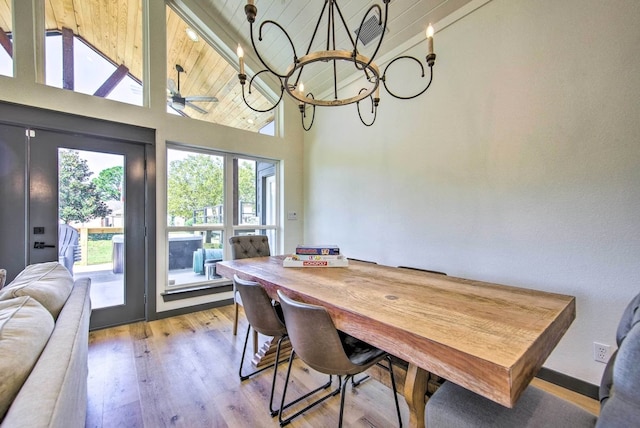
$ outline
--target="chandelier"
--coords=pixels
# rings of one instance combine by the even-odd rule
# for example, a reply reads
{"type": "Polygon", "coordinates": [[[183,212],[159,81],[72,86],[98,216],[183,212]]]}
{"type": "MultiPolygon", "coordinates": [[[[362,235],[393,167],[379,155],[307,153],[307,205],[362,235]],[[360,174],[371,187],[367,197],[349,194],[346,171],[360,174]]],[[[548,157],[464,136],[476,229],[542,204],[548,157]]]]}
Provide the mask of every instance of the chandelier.
{"type": "Polygon", "coordinates": [[[245,93],[246,79],[243,48],[238,44],[239,72],[238,76],[242,89],[242,96],[246,105],[254,111],[262,113],[273,110],[282,100],[285,92],[291,97],[297,100],[303,128],[307,131],[311,129],[315,118],[315,107],[320,106],[333,107],[356,103],[359,118],[364,125],[370,126],[375,122],[380,101],[380,86],[384,86],[387,93],[395,98],[406,100],[415,98],[423,94],[430,87],[433,77],[433,67],[436,56],[433,50],[433,28],[430,24],[426,31],[428,49],[425,61],[431,72],[425,88],[411,95],[398,95],[389,88],[386,76],[391,66],[402,60],[414,61],[418,64],[421,72],[420,78],[425,78],[425,69],[421,61],[411,56],[399,56],[390,61],[381,73],[374,60],[382,43],[387,27],[389,0],[383,0],[384,12],[379,4],[372,5],[366,12],[354,37],[349,31],[337,0],[325,0],[307,49],[303,56],[298,56],[292,39],[283,26],[272,20],[264,20],[260,25],[258,31],[258,41],[263,41],[263,27],[268,25],[276,27],[286,36],[292,51],[292,60],[285,72],[277,72],[263,58],[256,44],[254,28],[257,12],[254,0],[249,0],[244,8],[250,27],[251,44],[260,62],[264,68],[249,79],[247,93],[250,95],[255,79],[263,73],[269,73],[277,78],[281,85],[279,98],[271,107],[264,109],[255,108],[247,100],[245,93]],[[333,77],[333,90],[329,98],[316,98],[312,92],[305,92],[302,76],[305,67],[322,65],[330,67],[333,77]],[[340,96],[339,91],[337,65],[352,67],[352,73],[360,73],[367,85],[357,92],[353,92],[345,96],[340,96]],[[361,54],[358,49],[358,42],[362,42],[363,29],[372,19],[377,21],[377,25],[381,30],[377,44],[371,57],[361,54]],[[325,50],[311,51],[323,19],[327,23],[325,50]],[[340,31],[340,25],[346,33],[350,42],[348,50],[336,48],[336,30],[340,31]],[[363,117],[360,104],[366,100],[370,101],[371,111],[367,118],[363,117]],[[311,120],[307,119],[307,107],[311,107],[311,120]]]}

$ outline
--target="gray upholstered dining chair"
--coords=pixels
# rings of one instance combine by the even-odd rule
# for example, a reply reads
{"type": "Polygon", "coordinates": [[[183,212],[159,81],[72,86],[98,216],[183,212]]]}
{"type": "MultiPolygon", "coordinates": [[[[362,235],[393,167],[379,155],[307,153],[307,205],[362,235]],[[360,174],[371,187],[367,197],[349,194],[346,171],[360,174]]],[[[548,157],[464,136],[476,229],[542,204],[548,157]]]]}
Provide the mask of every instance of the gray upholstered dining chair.
{"type": "Polygon", "coordinates": [[[531,386],[524,391],[513,409],[506,408],[450,382],[445,382],[427,402],[425,423],[429,428],[484,427],[609,427],[618,428],[639,426],[640,420],[640,293],[627,306],[618,327],[616,338],[618,349],[612,356],[605,369],[599,391],[601,406],[599,418],[571,403],[531,386]]]}
{"type": "Polygon", "coordinates": [[[341,397],[338,426],[342,427],[346,386],[350,381],[356,387],[361,381],[354,382],[353,376],[363,372],[383,359],[387,359],[388,366],[399,425],[402,427],[402,423],[393,371],[389,354],[375,347],[336,329],[330,316],[324,307],[308,304],[293,300],[278,290],[279,299],[284,315],[292,348],[282,398],[282,403],[279,417],[281,426],[285,425],[293,419],[317,404],[339,393],[341,397]],[[320,373],[338,376],[339,383],[338,388],[300,410],[287,418],[283,417],[284,405],[292,362],[296,354],[304,363],[320,373]]]}
{"type": "MultiPolygon", "coordinates": [[[[267,235],[237,235],[229,238],[231,250],[231,257],[233,260],[246,258],[270,256],[270,247],[267,235]]],[[[237,335],[238,319],[239,306],[242,306],[242,300],[234,286],[234,312],[233,335],[237,335]]],[[[257,333],[254,333],[253,342],[254,352],[257,352],[258,340],[257,333]]]]}
{"type": "Polygon", "coordinates": [[[272,367],[274,368],[269,405],[271,416],[275,416],[279,412],[273,409],[273,399],[277,375],[278,365],[286,360],[280,361],[280,354],[282,342],[287,336],[287,331],[281,309],[279,305],[274,305],[263,287],[257,282],[243,280],[235,275],[233,277],[234,287],[242,298],[244,310],[249,324],[247,330],[239,370],[239,378],[243,381],[254,375],[272,367]],[[258,333],[278,339],[274,363],[258,369],[248,374],[243,374],[243,367],[249,335],[251,329],[258,333]]]}

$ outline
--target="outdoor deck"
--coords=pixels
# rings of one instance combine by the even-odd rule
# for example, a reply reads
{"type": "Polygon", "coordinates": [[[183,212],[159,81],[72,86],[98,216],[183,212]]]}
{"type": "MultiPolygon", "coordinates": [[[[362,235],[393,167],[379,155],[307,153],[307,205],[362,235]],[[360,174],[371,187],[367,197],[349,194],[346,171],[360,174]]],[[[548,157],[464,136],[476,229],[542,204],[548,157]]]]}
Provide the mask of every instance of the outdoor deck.
{"type": "MultiPolygon", "coordinates": [[[[123,285],[124,273],[114,273],[112,263],[107,264],[83,266],[74,265],[74,279],[91,277],[91,300],[93,309],[119,305],[124,303],[124,289],[123,285]]],[[[206,279],[205,275],[195,273],[191,267],[184,269],[173,269],[169,271],[169,280],[175,280],[175,285],[198,283],[205,281],[206,279]]]]}

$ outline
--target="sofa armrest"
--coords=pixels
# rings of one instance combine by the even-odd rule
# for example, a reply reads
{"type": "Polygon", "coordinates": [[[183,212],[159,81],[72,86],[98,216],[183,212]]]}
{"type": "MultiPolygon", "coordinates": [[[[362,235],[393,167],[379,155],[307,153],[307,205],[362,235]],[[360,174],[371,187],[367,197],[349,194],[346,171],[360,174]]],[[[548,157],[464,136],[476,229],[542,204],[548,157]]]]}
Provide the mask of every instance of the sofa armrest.
{"type": "Polygon", "coordinates": [[[88,335],[91,310],[90,297],[90,279],[80,279],[75,282],[70,295],[59,315],[52,334],[37,363],[13,402],[0,426],[5,427],[61,427],[84,427],[87,407],[88,349],[88,335]]]}

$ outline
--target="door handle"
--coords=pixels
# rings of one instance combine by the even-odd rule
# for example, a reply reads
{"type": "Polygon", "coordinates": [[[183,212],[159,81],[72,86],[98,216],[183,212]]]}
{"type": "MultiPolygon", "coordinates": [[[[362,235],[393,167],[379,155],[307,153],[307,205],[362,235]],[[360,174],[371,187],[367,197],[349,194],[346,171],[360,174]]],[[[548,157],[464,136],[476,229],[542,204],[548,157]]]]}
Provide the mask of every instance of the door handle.
{"type": "Polygon", "coordinates": [[[55,248],[55,245],[48,245],[44,243],[46,242],[36,242],[38,241],[34,242],[34,249],[54,248],[55,248]]]}

